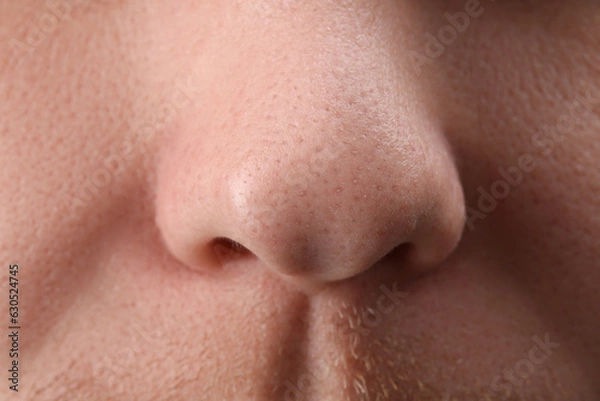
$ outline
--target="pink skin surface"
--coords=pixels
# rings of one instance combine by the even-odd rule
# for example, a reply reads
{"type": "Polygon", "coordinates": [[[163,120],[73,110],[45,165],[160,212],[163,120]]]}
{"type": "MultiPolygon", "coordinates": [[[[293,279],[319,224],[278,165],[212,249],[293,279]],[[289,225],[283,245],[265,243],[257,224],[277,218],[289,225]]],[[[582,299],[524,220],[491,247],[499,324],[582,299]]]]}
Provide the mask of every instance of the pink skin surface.
{"type": "Polygon", "coordinates": [[[149,400],[366,401],[599,400],[600,392],[600,3],[591,0],[457,1],[452,0],[226,1],[58,0],[51,2],[0,0],[0,285],[2,400],[53,401],[149,400]],[[10,389],[8,325],[9,264],[19,265],[19,394],[10,389]]]}

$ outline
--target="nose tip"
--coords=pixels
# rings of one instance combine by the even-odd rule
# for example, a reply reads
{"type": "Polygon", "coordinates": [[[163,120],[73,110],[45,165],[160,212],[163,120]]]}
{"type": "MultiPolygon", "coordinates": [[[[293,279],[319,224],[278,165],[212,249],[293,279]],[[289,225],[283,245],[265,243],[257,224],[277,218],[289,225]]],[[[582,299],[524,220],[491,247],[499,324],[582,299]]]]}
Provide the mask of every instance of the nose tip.
{"type": "MultiPolygon", "coordinates": [[[[353,144],[343,140],[303,150],[295,148],[296,158],[289,159],[286,165],[260,173],[256,165],[249,164],[234,181],[232,197],[237,200],[233,213],[238,219],[238,225],[247,228],[239,240],[268,266],[281,274],[324,281],[342,280],[363,272],[392,251],[401,247],[408,250],[406,262],[416,266],[431,266],[443,260],[456,244],[462,229],[462,194],[457,185],[458,181],[456,175],[431,170],[445,167],[453,171],[446,153],[434,154],[430,147],[411,144],[384,145],[376,139],[363,138],[353,144]],[[414,159],[411,168],[406,168],[407,159],[414,159]],[[432,159],[439,162],[427,164],[432,159]]],[[[266,165],[279,164],[266,161],[266,165]]]]}
{"type": "Polygon", "coordinates": [[[426,267],[435,265],[447,257],[459,240],[462,229],[464,211],[462,193],[454,165],[442,141],[427,143],[421,136],[409,134],[402,140],[382,140],[381,136],[340,134],[327,136],[318,136],[310,140],[291,136],[275,144],[255,143],[231,164],[223,165],[219,173],[208,173],[201,179],[185,184],[196,189],[171,188],[163,190],[159,205],[159,223],[168,246],[175,255],[185,263],[197,269],[217,269],[233,255],[252,254],[263,266],[286,278],[327,282],[347,279],[368,269],[398,247],[407,248],[406,263],[412,266],[426,267]],[[180,196],[186,193],[194,193],[193,197],[180,196]]]}

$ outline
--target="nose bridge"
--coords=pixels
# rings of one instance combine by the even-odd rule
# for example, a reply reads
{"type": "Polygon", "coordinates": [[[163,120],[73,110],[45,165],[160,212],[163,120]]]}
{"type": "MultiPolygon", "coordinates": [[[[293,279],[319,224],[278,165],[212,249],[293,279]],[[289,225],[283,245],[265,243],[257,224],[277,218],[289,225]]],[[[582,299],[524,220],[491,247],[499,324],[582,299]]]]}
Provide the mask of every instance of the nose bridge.
{"type": "Polygon", "coordinates": [[[296,199],[319,203],[323,214],[328,205],[348,206],[348,198],[357,205],[383,196],[391,190],[405,186],[405,194],[418,188],[407,184],[410,180],[417,181],[419,163],[410,163],[409,160],[425,160],[427,148],[411,120],[415,118],[415,99],[402,98],[395,75],[381,75],[381,82],[376,82],[369,76],[328,59],[304,70],[297,70],[297,60],[285,58],[283,68],[277,72],[261,74],[257,79],[258,83],[242,88],[233,99],[231,109],[235,118],[220,124],[226,145],[220,148],[221,153],[230,151],[237,156],[228,176],[228,193],[236,213],[246,216],[246,229],[259,230],[258,226],[264,226],[278,210],[300,204],[296,199]]]}

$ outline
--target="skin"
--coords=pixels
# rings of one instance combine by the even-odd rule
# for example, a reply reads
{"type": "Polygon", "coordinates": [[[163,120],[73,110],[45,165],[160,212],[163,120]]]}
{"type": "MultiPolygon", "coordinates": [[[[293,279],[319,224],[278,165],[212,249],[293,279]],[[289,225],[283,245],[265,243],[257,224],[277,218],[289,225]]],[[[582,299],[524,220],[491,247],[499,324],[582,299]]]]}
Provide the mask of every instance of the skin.
{"type": "MultiPolygon", "coordinates": [[[[516,400],[594,400],[600,398],[600,267],[599,263],[600,207],[600,3],[590,0],[482,1],[465,29],[439,51],[426,41],[449,23],[443,13],[468,12],[463,1],[360,0],[284,2],[270,1],[73,1],[34,46],[27,37],[50,9],[38,1],[0,1],[0,249],[2,294],[9,294],[8,264],[19,265],[19,399],[41,401],[76,400],[516,400]]],[[[3,350],[0,361],[5,377],[12,361],[3,350]]],[[[18,399],[3,381],[0,399],[18,399]]],[[[3,299],[1,313],[6,324],[9,304],[3,299]]],[[[2,350],[12,347],[4,333],[2,350]]]]}

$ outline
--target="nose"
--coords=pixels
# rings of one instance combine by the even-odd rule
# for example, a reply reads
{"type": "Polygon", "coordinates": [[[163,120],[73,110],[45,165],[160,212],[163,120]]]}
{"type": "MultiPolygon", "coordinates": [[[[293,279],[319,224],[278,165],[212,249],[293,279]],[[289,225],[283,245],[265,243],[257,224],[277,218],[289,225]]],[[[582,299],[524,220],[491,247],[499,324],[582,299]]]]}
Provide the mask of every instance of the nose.
{"type": "MultiPolygon", "coordinates": [[[[214,77],[215,87],[206,84],[206,97],[194,105],[194,112],[182,119],[163,154],[158,173],[157,222],[167,246],[174,255],[191,268],[201,271],[217,271],[230,261],[222,251],[227,246],[231,254],[243,251],[248,256],[259,260],[261,266],[287,278],[328,282],[347,279],[368,269],[398,247],[406,250],[406,266],[425,268],[436,266],[450,254],[460,238],[464,221],[463,192],[453,160],[442,130],[418,94],[412,75],[402,72],[402,62],[382,56],[366,47],[355,48],[368,65],[313,49],[309,40],[303,49],[287,51],[284,57],[277,49],[265,50],[254,59],[271,60],[255,66],[246,59],[243,69],[223,72],[223,77],[214,77]]],[[[296,41],[294,49],[303,47],[296,41]]]]}

